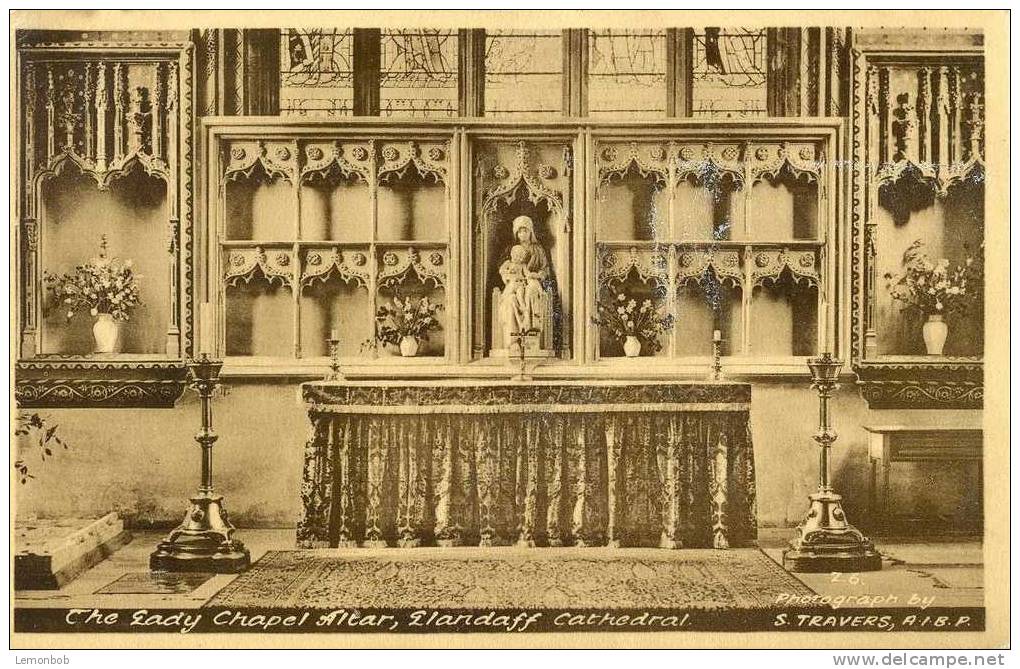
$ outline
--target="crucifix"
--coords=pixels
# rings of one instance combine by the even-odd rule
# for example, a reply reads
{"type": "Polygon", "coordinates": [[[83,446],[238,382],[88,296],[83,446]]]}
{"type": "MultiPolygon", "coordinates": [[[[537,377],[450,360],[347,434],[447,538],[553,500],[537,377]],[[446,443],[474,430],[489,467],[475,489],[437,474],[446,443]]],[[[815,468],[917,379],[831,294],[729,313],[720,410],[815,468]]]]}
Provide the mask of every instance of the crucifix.
{"type": "Polygon", "coordinates": [[[512,378],[516,381],[528,381],[532,378],[527,374],[526,351],[526,342],[528,338],[537,335],[540,331],[536,328],[528,328],[530,329],[510,332],[510,336],[519,354],[519,371],[517,375],[512,378]]]}

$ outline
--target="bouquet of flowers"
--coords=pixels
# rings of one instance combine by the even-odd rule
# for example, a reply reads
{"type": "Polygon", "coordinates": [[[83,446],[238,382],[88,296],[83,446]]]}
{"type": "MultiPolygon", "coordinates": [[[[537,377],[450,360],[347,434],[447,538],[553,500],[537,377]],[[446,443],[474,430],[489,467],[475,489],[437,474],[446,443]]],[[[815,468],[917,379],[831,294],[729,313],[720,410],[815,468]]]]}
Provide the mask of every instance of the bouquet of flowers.
{"type": "Polygon", "coordinates": [[[385,344],[399,345],[402,338],[407,337],[424,340],[429,332],[439,330],[440,326],[437,316],[438,312],[442,309],[442,305],[431,301],[427,296],[416,300],[411,297],[402,298],[396,294],[392,299],[390,305],[383,305],[378,308],[376,315],[376,339],[385,344]]]}
{"type": "Polygon", "coordinates": [[[965,310],[974,299],[976,291],[981,286],[974,286],[975,279],[979,280],[980,262],[975,262],[975,256],[968,256],[963,264],[950,268],[948,259],[933,261],[923,250],[923,243],[916,239],[903,254],[903,272],[898,275],[886,274],[886,279],[891,281],[889,291],[893,299],[905,303],[905,309],[915,309],[927,316],[965,310]]]}
{"type": "Polygon", "coordinates": [[[621,341],[629,336],[636,337],[652,351],[661,350],[659,336],[673,327],[675,318],[672,314],[663,314],[661,308],[657,308],[650,299],[644,299],[639,305],[637,300],[622,292],[617,294],[614,300],[612,295],[604,293],[602,298],[597,303],[597,317],[593,318],[593,324],[607,329],[621,341]]]}
{"type": "Polygon", "coordinates": [[[92,316],[107,312],[116,320],[127,321],[132,309],[141,304],[138,286],[131,262],[106,257],[106,240],[104,235],[100,243],[100,255],[85,264],[77,266],[73,273],[56,275],[46,272],[44,278],[47,288],[53,295],[54,303],[60,308],[66,309],[67,319],[71,318],[79,311],[89,311],[92,316]]]}

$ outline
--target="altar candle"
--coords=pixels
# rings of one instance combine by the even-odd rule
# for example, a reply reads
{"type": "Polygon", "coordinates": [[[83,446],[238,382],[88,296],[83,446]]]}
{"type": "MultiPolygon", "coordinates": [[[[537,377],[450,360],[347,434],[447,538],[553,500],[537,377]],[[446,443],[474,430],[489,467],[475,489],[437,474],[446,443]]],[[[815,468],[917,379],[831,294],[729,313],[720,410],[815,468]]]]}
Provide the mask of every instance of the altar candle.
{"type": "Polygon", "coordinates": [[[215,328],[212,304],[208,302],[204,302],[200,305],[199,324],[201,333],[200,342],[199,353],[212,355],[214,347],[214,330],[215,328]]]}
{"type": "Polygon", "coordinates": [[[340,339],[339,338],[338,333],[338,329],[334,328],[331,331],[330,335],[330,339],[335,341],[340,339]]]}
{"type": "Polygon", "coordinates": [[[721,331],[717,329],[713,331],[713,342],[721,342],[722,338],[721,337],[721,331]]]}
{"type": "Polygon", "coordinates": [[[824,351],[834,351],[834,323],[832,319],[832,315],[831,306],[828,299],[823,299],[822,306],[822,310],[824,321],[825,339],[824,351]]]}

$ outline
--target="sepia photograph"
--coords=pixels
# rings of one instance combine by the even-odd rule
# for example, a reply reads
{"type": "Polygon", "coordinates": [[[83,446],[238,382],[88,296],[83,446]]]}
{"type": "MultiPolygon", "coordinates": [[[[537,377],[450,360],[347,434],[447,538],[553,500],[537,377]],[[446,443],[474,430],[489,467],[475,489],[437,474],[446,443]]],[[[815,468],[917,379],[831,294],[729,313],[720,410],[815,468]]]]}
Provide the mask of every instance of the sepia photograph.
{"type": "Polygon", "coordinates": [[[10,648],[620,648],[999,649],[1009,648],[1009,11],[418,11],[13,10],[10,14],[10,648]]]}

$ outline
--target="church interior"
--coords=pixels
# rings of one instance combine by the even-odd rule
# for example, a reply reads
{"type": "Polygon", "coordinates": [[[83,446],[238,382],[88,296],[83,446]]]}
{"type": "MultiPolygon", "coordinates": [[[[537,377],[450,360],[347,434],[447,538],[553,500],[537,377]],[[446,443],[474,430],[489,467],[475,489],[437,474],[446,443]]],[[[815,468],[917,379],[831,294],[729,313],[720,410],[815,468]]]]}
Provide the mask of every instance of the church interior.
{"type": "MultiPolygon", "coordinates": [[[[942,606],[983,606],[984,48],[980,30],[819,27],[665,27],[540,29],[369,27],[207,29],[181,31],[20,31],[16,34],[13,289],[17,607],[201,607],[211,602],[318,602],[366,578],[373,561],[393,561],[406,579],[428,554],[503,561],[517,578],[529,560],[565,561],[535,581],[569,572],[583,547],[598,556],[632,553],[652,566],[702,555],[723,584],[744,549],[760,548],[762,581],[823,595],[919,593],[942,606]],[[298,593],[242,580],[273,568],[321,576],[298,593]],[[308,555],[348,557],[349,579],[328,592],[341,567],[307,566],[308,555]]],[[[548,586],[546,600],[574,605],[592,593],[563,590],[548,586]]],[[[598,565],[611,581],[615,557],[598,565]]]]}

